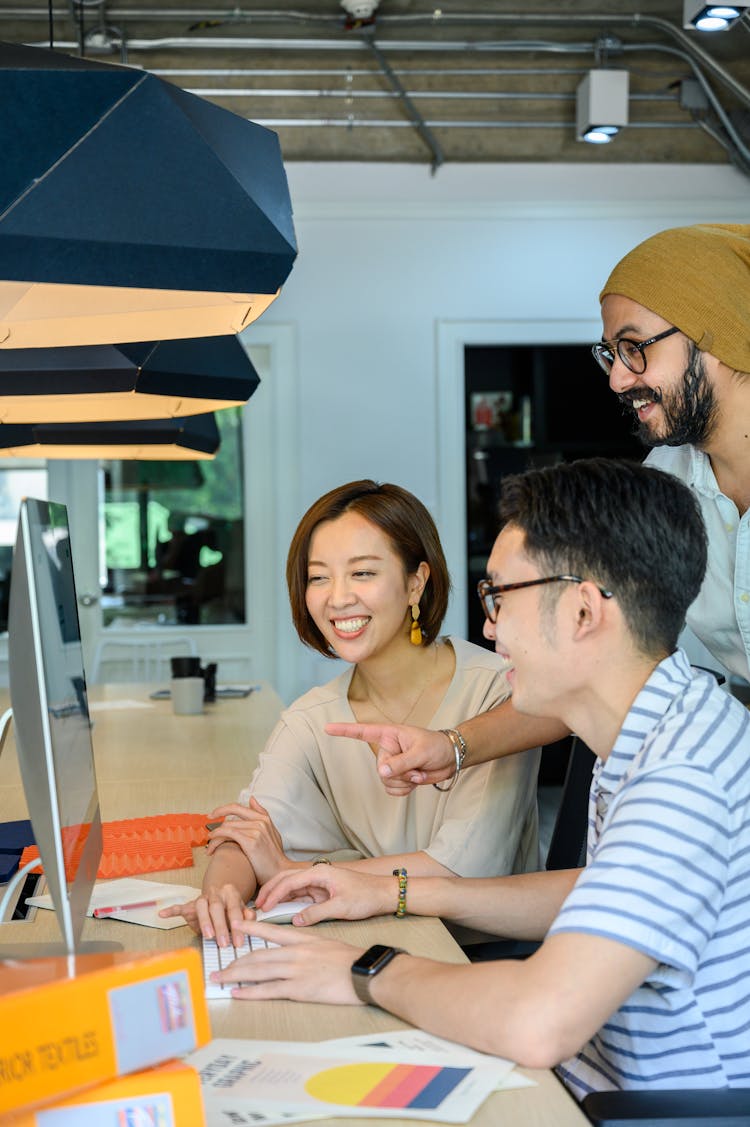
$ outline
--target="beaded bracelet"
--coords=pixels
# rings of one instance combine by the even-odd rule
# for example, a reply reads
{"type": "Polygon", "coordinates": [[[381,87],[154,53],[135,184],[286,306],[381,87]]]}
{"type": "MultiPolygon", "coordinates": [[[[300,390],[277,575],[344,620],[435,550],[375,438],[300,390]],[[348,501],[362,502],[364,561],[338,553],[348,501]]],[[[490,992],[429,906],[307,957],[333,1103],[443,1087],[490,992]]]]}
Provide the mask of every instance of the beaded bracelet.
{"type": "Polygon", "coordinates": [[[407,871],[404,867],[394,869],[392,874],[398,878],[398,896],[397,909],[394,915],[398,918],[403,918],[406,914],[407,875],[407,871]]]}
{"type": "Polygon", "coordinates": [[[452,745],[455,757],[455,770],[453,775],[446,785],[441,785],[438,783],[433,783],[434,788],[440,791],[447,792],[455,785],[467,754],[467,745],[460,731],[456,729],[441,729],[441,732],[448,737],[452,745]]]}

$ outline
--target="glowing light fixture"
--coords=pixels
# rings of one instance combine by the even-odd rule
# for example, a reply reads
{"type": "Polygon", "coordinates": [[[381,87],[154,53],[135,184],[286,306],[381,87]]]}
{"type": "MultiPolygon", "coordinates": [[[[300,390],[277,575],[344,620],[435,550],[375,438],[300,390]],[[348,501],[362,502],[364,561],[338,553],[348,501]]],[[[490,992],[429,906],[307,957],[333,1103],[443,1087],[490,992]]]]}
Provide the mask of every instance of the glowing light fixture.
{"type": "Polygon", "coordinates": [[[725,31],[734,23],[741,18],[742,14],[748,9],[749,5],[727,5],[705,4],[697,0],[683,0],[683,28],[692,28],[707,32],[725,31]]]}
{"type": "Polygon", "coordinates": [[[0,43],[0,104],[14,110],[0,115],[0,349],[65,346],[236,334],[269,307],[292,268],[296,252],[290,199],[276,134],[143,71],[70,56],[49,50],[0,43]]]}
{"type": "Polygon", "coordinates": [[[259,386],[259,377],[242,344],[235,335],[159,342],[82,346],[66,348],[0,349],[0,423],[36,423],[41,419],[82,422],[178,417],[200,414],[245,403],[259,386]]]}
{"type": "Polygon", "coordinates": [[[578,87],[576,105],[576,139],[594,144],[608,144],[628,122],[629,72],[625,70],[595,69],[588,72],[578,87]]]}
{"type": "Polygon", "coordinates": [[[220,435],[213,413],[178,419],[154,419],[89,423],[0,424],[0,458],[159,460],[183,461],[212,459],[220,446],[220,435]]]}

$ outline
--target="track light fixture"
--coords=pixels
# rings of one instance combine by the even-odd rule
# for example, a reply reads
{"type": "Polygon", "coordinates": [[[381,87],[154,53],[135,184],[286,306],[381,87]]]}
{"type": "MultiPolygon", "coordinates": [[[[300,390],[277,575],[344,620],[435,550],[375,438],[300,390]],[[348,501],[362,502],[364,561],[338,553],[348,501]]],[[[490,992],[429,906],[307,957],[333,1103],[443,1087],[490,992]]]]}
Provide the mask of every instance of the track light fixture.
{"type": "Polygon", "coordinates": [[[701,0],[683,0],[683,27],[708,32],[725,31],[743,15],[750,5],[738,4],[727,5],[709,4],[702,3],[701,0]]]}
{"type": "Polygon", "coordinates": [[[594,144],[604,144],[610,142],[622,126],[628,125],[629,72],[625,70],[593,69],[588,72],[577,88],[576,119],[576,138],[594,144]]]}

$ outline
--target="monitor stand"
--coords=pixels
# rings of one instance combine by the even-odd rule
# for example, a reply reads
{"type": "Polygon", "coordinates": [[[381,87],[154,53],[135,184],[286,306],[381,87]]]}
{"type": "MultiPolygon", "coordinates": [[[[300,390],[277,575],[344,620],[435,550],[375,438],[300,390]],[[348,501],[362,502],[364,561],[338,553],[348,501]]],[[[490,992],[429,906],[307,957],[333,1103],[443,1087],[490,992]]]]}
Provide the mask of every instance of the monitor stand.
{"type": "MultiPolygon", "coordinates": [[[[63,942],[59,940],[41,943],[0,944],[0,960],[10,960],[23,961],[27,959],[66,956],[70,954],[63,942]]],[[[78,941],[75,954],[104,953],[122,951],[124,945],[116,941],[102,940],[78,941]]],[[[6,741],[13,715],[11,707],[0,716],[0,756],[6,741]]],[[[21,927],[25,926],[25,921],[15,921],[17,926],[21,927]]]]}
{"type": "Polygon", "coordinates": [[[6,741],[13,713],[12,712],[12,708],[8,708],[0,717],[0,755],[1,755],[6,741]]]}

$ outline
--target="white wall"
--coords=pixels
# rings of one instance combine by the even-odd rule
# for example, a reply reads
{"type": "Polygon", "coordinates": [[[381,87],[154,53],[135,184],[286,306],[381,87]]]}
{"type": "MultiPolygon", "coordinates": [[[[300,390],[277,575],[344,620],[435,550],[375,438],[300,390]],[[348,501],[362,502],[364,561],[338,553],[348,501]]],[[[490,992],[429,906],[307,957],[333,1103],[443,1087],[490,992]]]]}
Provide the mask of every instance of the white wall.
{"type": "MultiPolygon", "coordinates": [[[[367,164],[293,164],[287,165],[300,255],[282,294],[260,322],[292,324],[295,330],[299,394],[299,479],[291,483],[303,508],[332,486],[363,476],[396,482],[414,491],[429,506],[442,530],[456,525],[440,494],[436,342],[441,321],[524,321],[529,342],[534,342],[536,322],[598,319],[598,290],[617,259],[637,242],[663,227],[703,221],[750,222],[750,181],[728,166],[674,166],[448,165],[434,177],[422,166],[367,164]]],[[[299,691],[335,671],[333,665],[296,647],[288,655],[299,691]]]]}

